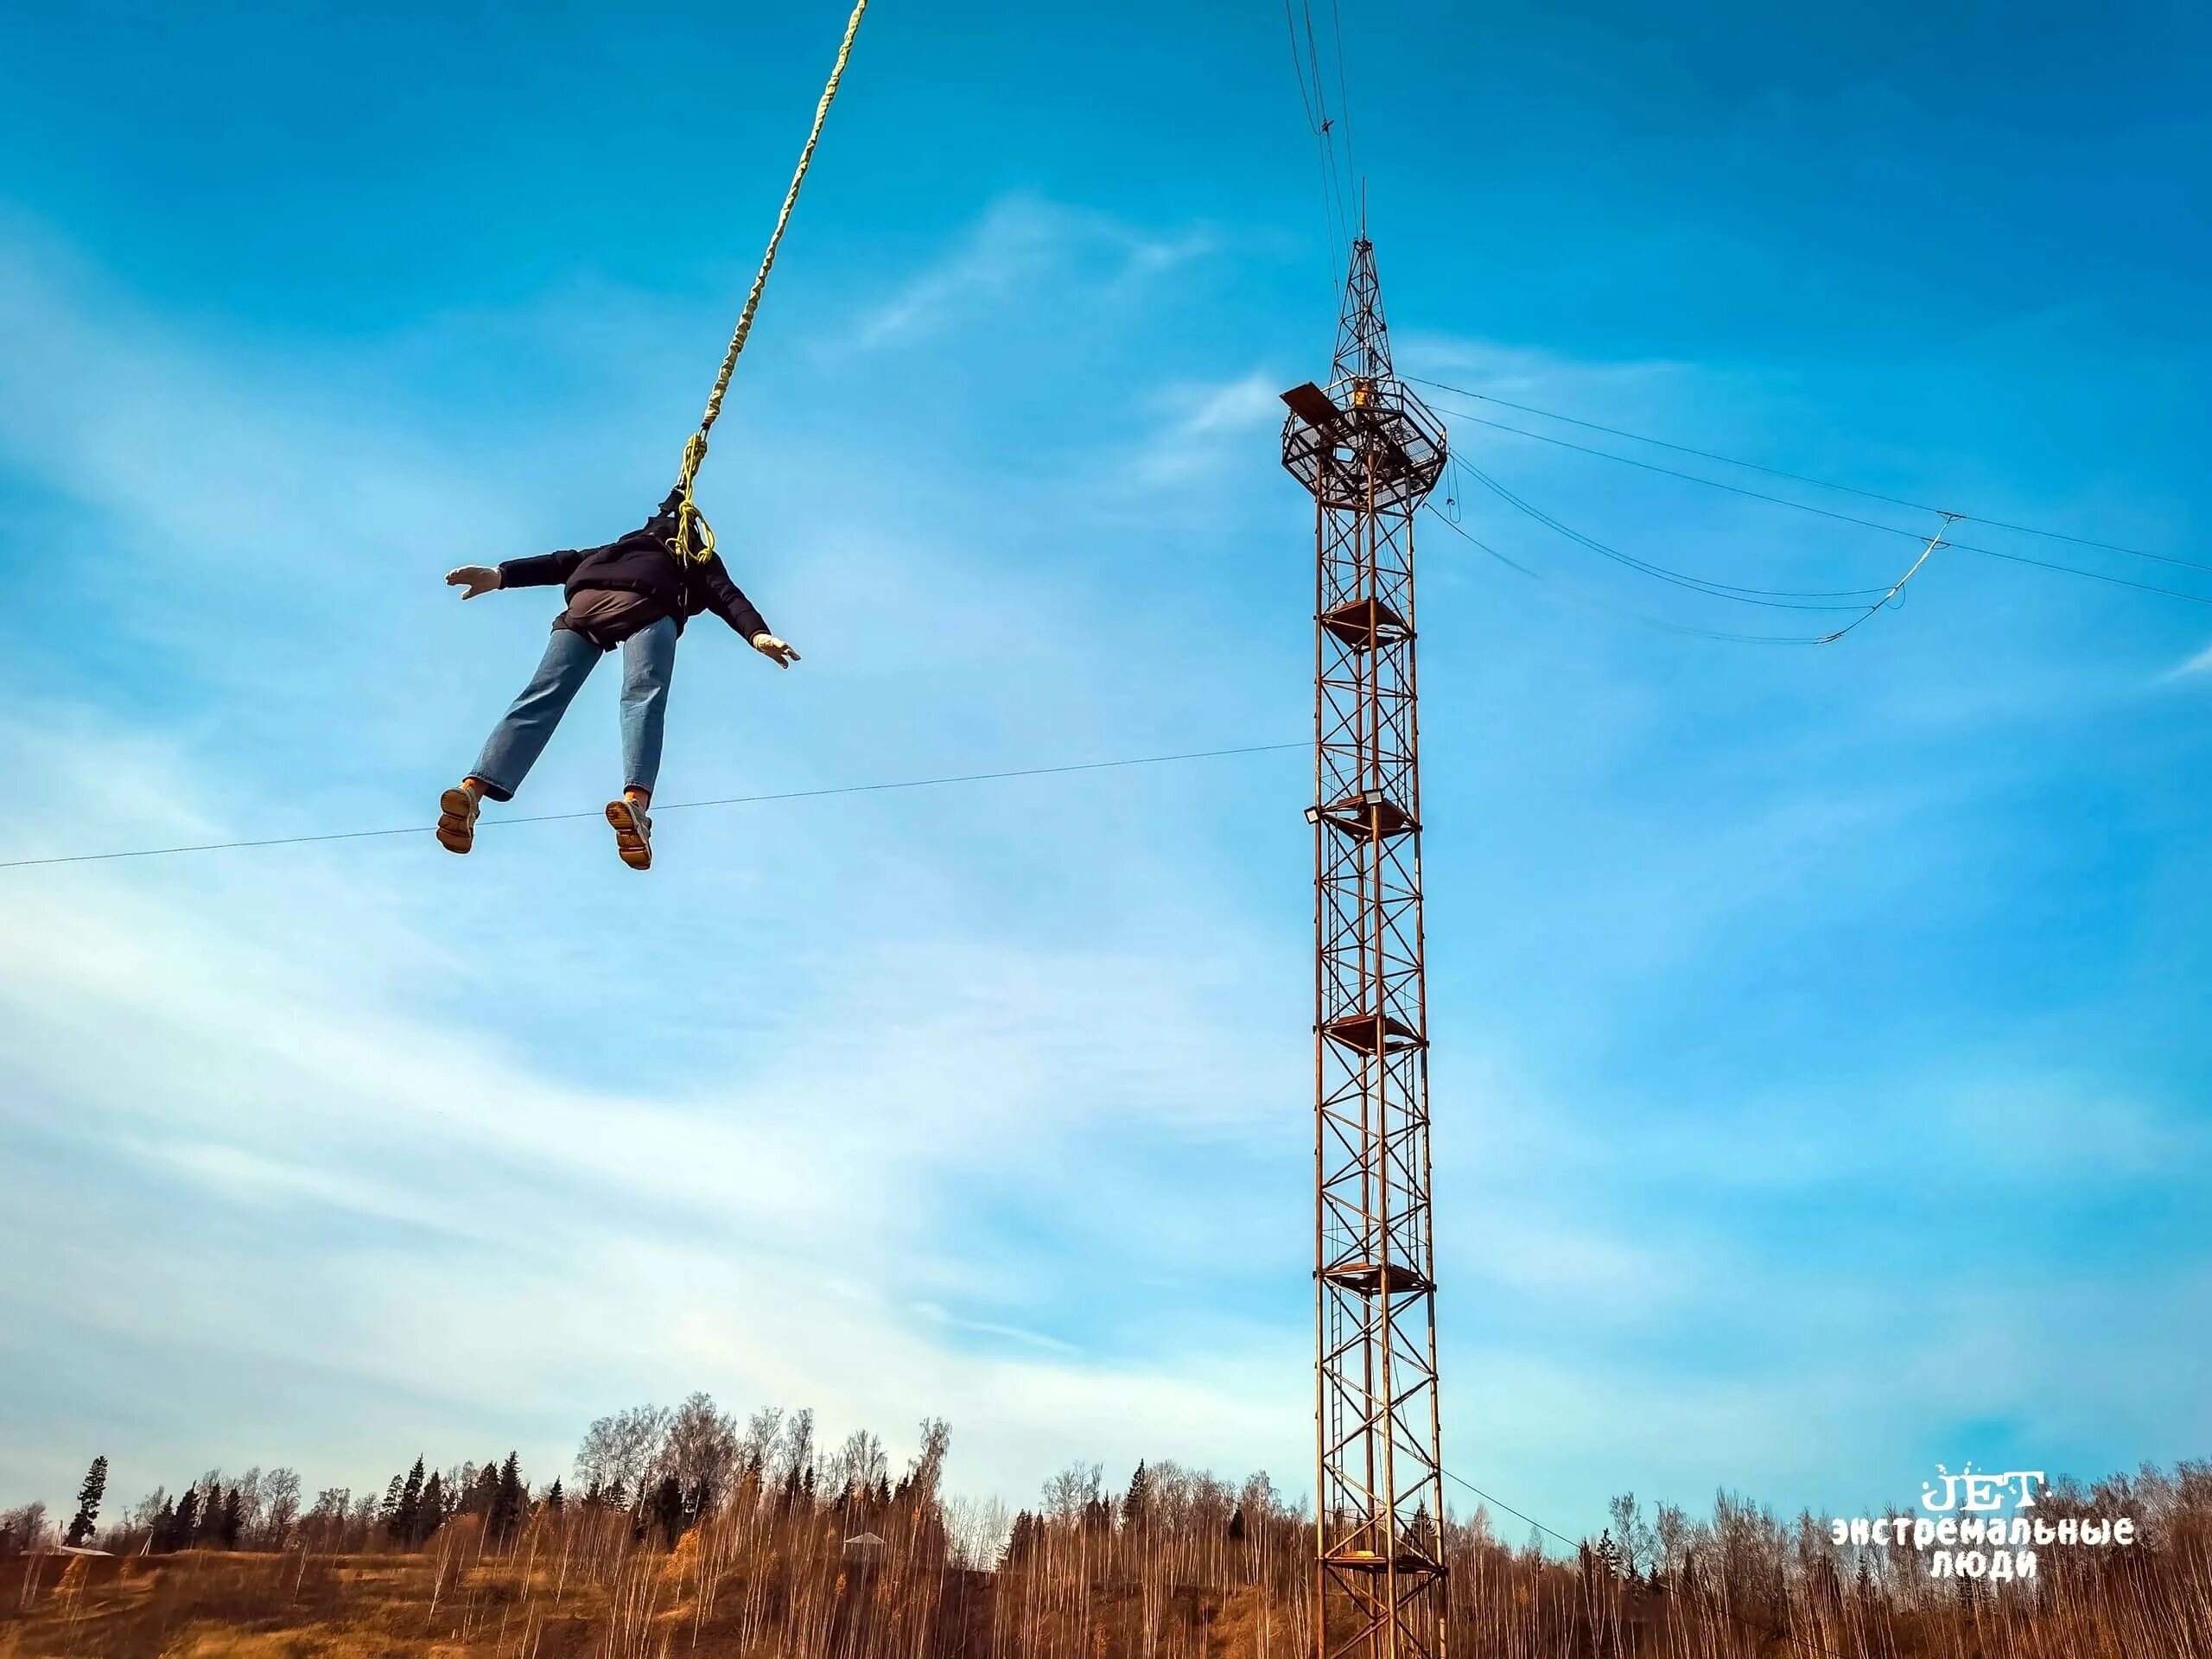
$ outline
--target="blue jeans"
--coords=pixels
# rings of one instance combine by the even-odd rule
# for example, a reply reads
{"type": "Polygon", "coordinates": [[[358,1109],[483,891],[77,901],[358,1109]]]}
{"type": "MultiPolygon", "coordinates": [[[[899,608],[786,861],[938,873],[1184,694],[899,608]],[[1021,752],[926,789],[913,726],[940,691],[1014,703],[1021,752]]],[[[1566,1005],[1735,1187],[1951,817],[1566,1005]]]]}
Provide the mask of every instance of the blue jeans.
{"type": "MultiPolygon", "coordinates": [[[[497,801],[511,799],[540,755],[569,706],[602,654],[600,648],[573,631],[556,627],[533,677],[492,733],[470,774],[486,785],[485,792],[497,801]]],[[[623,675],[620,714],[626,785],[649,791],[654,787],[661,761],[668,695],[675,658],[678,627],[673,619],[664,618],[622,642],[623,675]]]]}

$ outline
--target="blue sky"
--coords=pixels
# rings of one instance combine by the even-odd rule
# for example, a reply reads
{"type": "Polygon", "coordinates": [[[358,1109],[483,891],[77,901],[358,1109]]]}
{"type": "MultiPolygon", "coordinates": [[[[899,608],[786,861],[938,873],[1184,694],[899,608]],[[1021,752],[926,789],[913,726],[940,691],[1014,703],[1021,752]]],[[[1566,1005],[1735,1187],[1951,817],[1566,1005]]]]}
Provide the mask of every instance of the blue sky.
{"type": "MultiPolygon", "coordinates": [[[[543,1479],[600,1412],[705,1387],[732,1407],[814,1405],[828,1433],[951,1419],[957,1485],[1020,1502],[1068,1459],[1165,1458],[1309,1486],[1309,909],[1304,760],[1293,752],[1188,766],[668,815],[652,877],[626,872],[591,822],[490,830],[464,862],[415,837],[0,874],[0,1501],[60,1500],[95,1452],[125,1497],[213,1465],[293,1463],[313,1488],[514,1446],[543,1479]]],[[[1716,1485],[1851,1512],[1913,1492],[1936,1460],[2089,1473],[2207,1449],[2212,963],[2212,608],[1940,553],[1900,607],[1825,651],[1740,646],[1649,629],[1605,607],[1755,632],[1776,618],[1654,588],[1483,500],[1468,522],[1545,578],[1531,584],[1433,527],[1423,542],[1423,670],[1446,1457],[1555,1527],[1597,1526],[1614,1491],[1702,1504],[1716,1485]]],[[[615,535],[664,488],[785,179],[842,10],[232,7],[194,16],[101,4],[17,10],[0,104],[0,749],[17,799],[10,857],[423,821],[539,649],[543,595],[454,601],[443,569],[615,535]]],[[[783,676],[708,624],[683,649],[664,792],[671,800],[1298,739],[1309,718],[1308,507],[1274,463],[1274,391],[1326,369],[1333,264],[1279,16],[1269,6],[916,7],[873,16],[706,470],[703,497],[748,590],[806,660],[783,676]]],[[[1421,7],[1345,3],[1352,124],[1402,369],[1962,511],[2207,560],[2208,22],[2177,3],[2086,22],[2056,8],[1421,7]]],[[[1893,579],[1909,544],[1459,424],[1462,452],[1582,530],[1739,585],[1853,587],[1893,579]]],[[[612,687],[588,690],[517,810],[594,810],[614,779],[612,687]]],[[[1968,540],[2212,592],[2212,578],[1976,527],[1968,540]]]]}

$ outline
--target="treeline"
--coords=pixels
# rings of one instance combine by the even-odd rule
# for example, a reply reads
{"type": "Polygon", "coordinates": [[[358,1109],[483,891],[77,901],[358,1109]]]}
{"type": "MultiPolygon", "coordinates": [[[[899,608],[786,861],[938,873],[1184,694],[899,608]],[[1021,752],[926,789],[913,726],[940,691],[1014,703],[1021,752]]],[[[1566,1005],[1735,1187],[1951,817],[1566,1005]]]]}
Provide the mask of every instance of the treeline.
{"type": "Polygon", "coordinates": [[[283,1550],[293,1541],[299,1513],[300,1478],[289,1469],[251,1470],[226,1482],[221,1470],[210,1470],[174,1495],[158,1486],[123,1517],[103,1528],[99,1523],[107,1480],[107,1459],[96,1458],[80,1490],[77,1509],[57,1541],[42,1502],[0,1513],[0,1556],[22,1553],[58,1541],[67,1546],[96,1548],[115,1554],[169,1554],[188,1549],[283,1550]]]}
{"type": "MultiPolygon", "coordinates": [[[[672,1410],[643,1406],[594,1422],[569,1473],[533,1490],[514,1455],[439,1470],[417,1458],[374,1497],[328,1489],[302,1513],[291,1472],[201,1477],[173,1500],[158,1492],[105,1530],[86,1518],[83,1494],[71,1529],[129,1553],[190,1549],[196,1568],[138,1599],[89,1599],[80,1574],[74,1651],[170,1652],[194,1620],[373,1631],[381,1650],[647,1655],[683,1648],[741,1659],[790,1655],[817,1659],[1283,1659],[1313,1651],[1312,1516],[1259,1473],[1235,1484],[1168,1463],[1147,1464],[1112,1487],[1095,1463],[1065,1469],[1019,1512],[943,1493],[947,1427],[925,1421],[916,1455],[894,1476],[879,1440],[862,1430],[824,1448],[808,1412],[760,1411],[740,1423],[699,1394],[672,1410]]],[[[1621,1497],[1600,1535],[1564,1553],[1499,1540],[1484,1510],[1443,1522],[1449,1647],[1465,1659],[1759,1659],[1822,1653],[1833,1659],[2206,1659],[2212,1655],[2212,1465],[2189,1463],[2085,1486],[2062,1481],[2038,1498],[2044,1521],[2132,1518],[2133,1544],[2041,1551],[2035,1576],[2006,1583],[1931,1576],[1928,1554],[1904,1545],[1834,1544],[1827,1523],[1722,1495],[1705,1517],[1621,1497]]],[[[0,1521],[22,1548],[19,1510],[0,1521]]]]}
{"type": "MultiPolygon", "coordinates": [[[[569,1491],[559,1477],[533,1493],[512,1450],[504,1457],[431,1469],[423,1456],[391,1478],[382,1494],[325,1488],[303,1512],[300,1478],[292,1469],[252,1469],[232,1479],[212,1469],[174,1494],[159,1486],[119,1520],[99,1525],[109,1467],[103,1456],[88,1471],[75,1513],[58,1542],[118,1554],[167,1554],[188,1549],[282,1551],[296,1547],[323,1554],[419,1550],[452,1521],[474,1516],[495,1550],[511,1543],[525,1521],[541,1514],[557,1518],[569,1507],[569,1491]]],[[[763,1410],[741,1427],[700,1392],[673,1410],[647,1404],[593,1422],[576,1454],[575,1481],[584,1510],[626,1516],[642,1542],[650,1534],[670,1549],[741,1480],[772,1484],[784,1507],[814,1503],[823,1486],[836,1487],[836,1511],[887,1504],[906,1491],[912,1473],[893,1490],[880,1441],[867,1431],[855,1433],[833,1453],[816,1446],[811,1411],[763,1410]]],[[[22,1554],[58,1541],[44,1503],[0,1511],[0,1555],[22,1554]]],[[[925,1424],[925,1464],[942,1459],[943,1425],[925,1424]]]]}

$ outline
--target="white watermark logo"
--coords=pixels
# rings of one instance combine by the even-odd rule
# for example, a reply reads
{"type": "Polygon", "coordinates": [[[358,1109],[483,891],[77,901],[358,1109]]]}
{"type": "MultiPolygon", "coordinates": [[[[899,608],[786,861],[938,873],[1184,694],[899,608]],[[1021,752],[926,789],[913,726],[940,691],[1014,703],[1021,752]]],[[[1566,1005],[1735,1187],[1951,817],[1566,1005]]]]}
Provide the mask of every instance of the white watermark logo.
{"type": "Polygon", "coordinates": [[[2025,1512],[2037,1509],[2036,1490],[2049,1484],[2043,1471],[1979,1471],[1969,1463],[1955,1474],[1937,1464],[1937,1479],[1923,1483],[1919,1514],[1830,1521],[1830,1539],[1834,1545],[1878,1545],[1928,1554],[1929,1575],[2005,1581],[2037,1577],[2037,1548],[2128,1546],[2136,1541],[2133,1518],[2066,1518],[2053,1523],[2025,1512]]]}
{"type": "Polygon", "coordinates": [[[1944,1513],[1963,1507],[1967,1511],[1985,1513],[2001,1510],[2010,1503],[2020,1510],[2035,1508],[2034,1488],[2048,1483],[2043,1471],[2007,1471],[2002,1474],[1976,1473],[1969,1461],[1958,1474],[1950,1474],[1942,1463],[1936,1465],[1942,1492],[1939,1502],[1936,1482],[1923,1482],[1920,1507],[1933,1513],[1944,1513]]]}

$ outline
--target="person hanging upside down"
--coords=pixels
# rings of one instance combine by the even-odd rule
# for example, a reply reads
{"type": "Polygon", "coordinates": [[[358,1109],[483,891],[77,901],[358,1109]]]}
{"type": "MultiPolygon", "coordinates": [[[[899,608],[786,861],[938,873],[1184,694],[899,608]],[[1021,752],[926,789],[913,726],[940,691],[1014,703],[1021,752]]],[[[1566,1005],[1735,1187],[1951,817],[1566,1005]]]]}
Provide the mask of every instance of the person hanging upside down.
{"type": "Polygon", "coordinates": [[[563,585],[566,600],[537,671],[489,736],[471,772],[442,796],[437,839],[456,855],[470,851],[482,799],[511,800],[601,656],[620,647],[624,656],[620,728],[626,781],[620,795],[605,808],[623,862],[638,870],[650,868],[652,823],[647,810],[661,760],[667,701],[678,637],[689,618],[710,610],[780,667],[787,668],[799,655],[773,634],[716,555],[680,563],[671,544],[677,533],[681,490],[671,493],[645,525],[604,546],[453,569],[445,582],[462,588],[464,601],[495,589],[563,585]]]}

